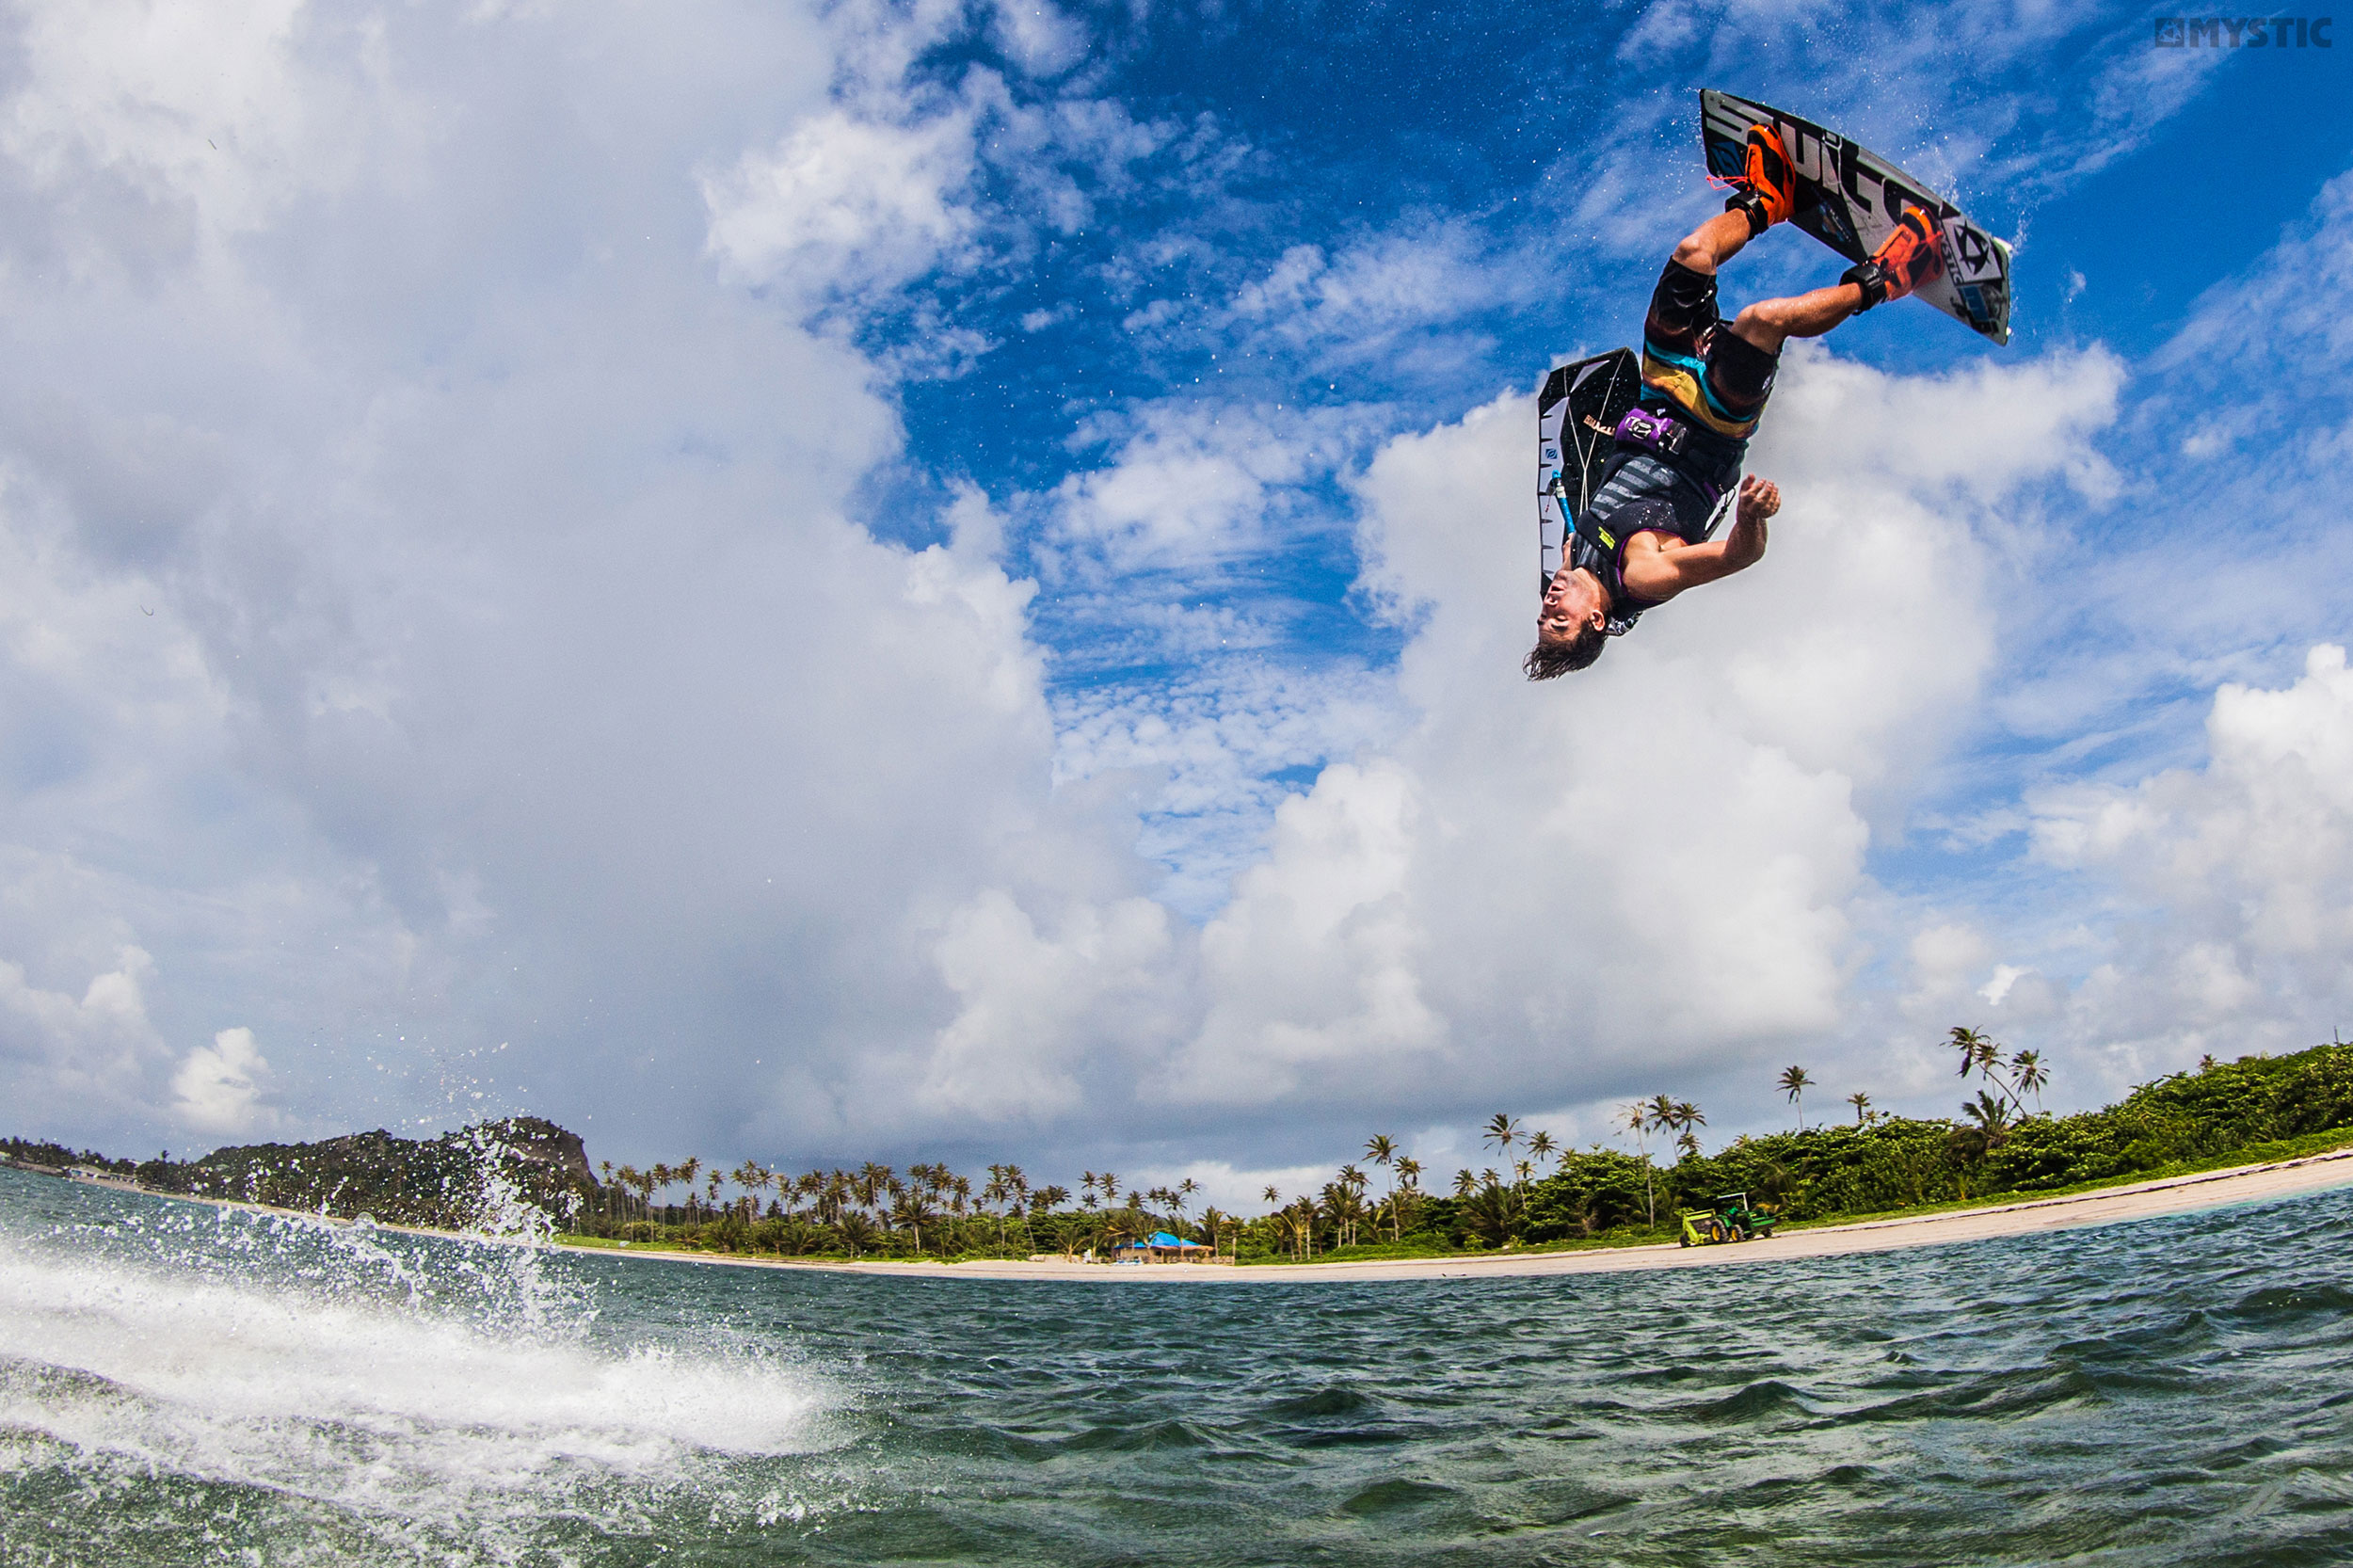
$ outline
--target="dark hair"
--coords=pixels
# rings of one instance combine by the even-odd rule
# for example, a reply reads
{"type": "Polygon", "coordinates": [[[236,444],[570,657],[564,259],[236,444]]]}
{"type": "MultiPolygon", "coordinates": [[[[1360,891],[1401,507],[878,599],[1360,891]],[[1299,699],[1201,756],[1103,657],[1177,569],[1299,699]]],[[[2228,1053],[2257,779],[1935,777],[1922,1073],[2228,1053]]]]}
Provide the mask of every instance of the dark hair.
{"type": "Polygon", "coordinates": [[[1587,626],[1573,638],[1556,641],[1540,639],[1523,662],[1523,669],[1529,680],[1543,680],[1588,668],[1598,659],[1609,639],[1601,628],[1587,626]]]}

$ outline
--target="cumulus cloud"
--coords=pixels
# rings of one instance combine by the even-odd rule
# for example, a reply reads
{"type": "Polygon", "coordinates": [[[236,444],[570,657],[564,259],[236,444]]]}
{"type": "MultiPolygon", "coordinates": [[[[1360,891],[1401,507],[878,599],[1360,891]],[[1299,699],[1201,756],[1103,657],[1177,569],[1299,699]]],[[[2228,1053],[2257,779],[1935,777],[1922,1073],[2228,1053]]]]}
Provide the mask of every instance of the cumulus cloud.
{"type": "Polygon", "coordinates": [[[706,180],[703,192],[711,208],[710,248],[731,271],[755,281],[773,281],[801,295],[890,287],[928,269],[969,234],[977,219],[961,199],[973,174],[973,111],[968,104],[907,123],[876,121],[840,108],[812,118],[767,152],[746,153],[728,171],[706,180]]]}
{"type": "Polygon", "coordinates": [[[1117,442],[1111,463],[1065,477],[1048,497],[1038,498],[1049,517],[1036,552],[1042,571],[1054,585],[1072,577],[1090,586],[1126,585],[1138,573],[1205,574],[1240,556],[1267,551],[1279,538],[1288,549],[1300,549],[1300,523],[1320,520],[1303,505],[1299,488],[1315,475],[1330,473],[1346,453],[1345,415],[1313,417],[1269,408],[1171,402],[1139,409],[1119,432],[1100,427],[1092,433],[1117,442]]]}
{"type": "Polygon", "coordinates": [[[2227,684],[2215,696],[2206,728],[2207,759],[2201,767],[2168,769],[2134,783],[2087,783],[2048,789],[2030,798],[2034,853],[2106,890],[2116,908],[2112,943],[2077,997],[2077,1034],[2108,1040],[2140,1064],[2170,1064],[2204,1049],[2232,1055],[2251,1046],[2281,1044],[2332,1028],[2352,995],[2343,959],[2353,944],[2353,680],[2342,646],[2325,645],[2311,649],[2299,680],[2279,691],[2227,684]]]}
{"type": "Polygon", "coordinates": [[[336,24],[296,0],[271,0],[232,8],[174,6],[148,0],[96,0],[89,5],[33,5],[22,10],[23,85],[0,119],[0,149],[47,187],[74,184],[105,196],[125,195],[185,210],[214,237],[256,231],[302,192],[332,186],[350,177],[360,122],[385,85],[370,78],[365,58],[335,46],[336,24]],[[342,65],[322,68],[306,45],[325,41],[318,55],[342,65]]]}
{"type": "MultiPolygon", "coordinates": [[[[822,1137],[904,1114],[868,1083],[916,1067],[962,1004],[934,949],[985,892],[1119,901],[1147,874],[1120,856],[1120,803],[1052,799],[1053,727],[1019,584],[972,537],[921,551],[879,540],[846,515],[856,484],[901,439],[866,359],[804,325],[801,299],[712,274],[712,254],[894,277],[953,238],[961,131],[860,119],[803,69],[763,86],[785,121],[761,213],[693,208],[706,130],[662,93],[615,93],[602,68],[679,42],[659,19],[609,17],[548,52],[548,17],[424,11],[374,60],[388,104],[439,59],[532,60],[536,95],[476,95],[439,139],[346,169],[336,148],[288,132],[286,186],[316,204],[295,225],[282,203],[239,209],[269,240],[168,261],[154,284],[24,264],[49,246],[116,246],[101,212],[42,196],[5,238],[11,381],[0,397],[0,557],[11,565],[0,691],[10,693],[14,844],[0,936],[21,979],[15,1083],[120,1080],[113,1099],[45,1098],[59,1132],[167,1112],[218,1131],[255,1108],[260,1060],[224,1036],[176,1071],[153,1041],[242,1014],[255,1035],[320,1042],[274,1079],[288,1126],[328,1130],[442,1098],[481,1038],[512,1038],[520,1082],[586,1081],[652,1108],[637,1138],[707,1123],[697,1104],[728,1084],[728,1138],[822,1137]],[[59,981],[104,933],[160,953],[156,970],[125,970],[133,1007],[59,981]],[[536,202],[499,200],[508,172],[529,169],[536,202]],[[125,465],[147,443],[190,460],[125,465]]],[[[806,18],[744,10],[713,19],[677,69],[720,81],[808,43],[806,18]]],[[[103,51],[119,17],[97,13],[17,83],[16,122],[55,126],[82,86],[55,62],[103,51]]],[[[110,86],[130,123],[188,123],[175,86],[133,75],[110,86]]],[[[288,70],[286,125],[335,109],[335,81],[288,70]]],[[[5,179],[47,182],[51,141],[18,141],[5,179]]],[[[1114,958],[1131,944],[1132,914],[1107,923],[1114,958]]],[[[329,56],[316,17],[287,24],[329,56]]]]}
{"type": "Polygon", "coordinates": [[[0,1062],[7,1069],[13,1115],[84,1123],[144,1112],[139,1089],[165,1048],[148,1015],[144,989],[155,974],[153,962],[144,951],[126,946],[115,956],[116,967],[92,976],[80,994],[46,988],[29,980],[24,965],[0,960],[0,1062]]]}
{"type": "Polygon", "coordinates": [[[270,1064],[262,1055],[251,1029],[238,1027],[216,1032],[212,1046],[192,1048],[172,1079],[173,1112],[182,1124],[200,1132],[220,1135],[247,1135],[274,1119],[261,1102],[270,1073],[270,1064]]]}

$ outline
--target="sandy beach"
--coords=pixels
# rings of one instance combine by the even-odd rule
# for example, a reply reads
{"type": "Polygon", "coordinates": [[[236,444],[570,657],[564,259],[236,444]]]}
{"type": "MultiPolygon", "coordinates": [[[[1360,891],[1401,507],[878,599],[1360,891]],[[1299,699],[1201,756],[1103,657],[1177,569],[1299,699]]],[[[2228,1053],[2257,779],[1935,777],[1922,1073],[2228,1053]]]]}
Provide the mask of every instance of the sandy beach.
{"type": "Polygon", "coordinates": [[[582,1252],[737,1267],[819,1269],[830,1272],[939,1278],[1066,1280],[1125,1285],[1213,1285],[1440,1279],[1583,1273],[1766,1264],[1780,1260],[1964,1242],[2006,1236],[2123,1222],[2288,1196],[2353,1183],[2353,1147],[2289,1160],[2226,1169],[2110,1188],[2076,1195],[2007,1203],[1964,1210],[1799,1229],[1765,1241],[1688,1248],[1673,1243],[1561,1252],[1249,1267],[1205,1265],[1111,1266],[1078,1263],[981,1260],[955,1263],[781,1261],[632,1249],[579,1248],[582,1252]]]}
{"type": "MultiPolygon", "coordinates": [[[[972,1260],[956,1263],[758,1258],[653,1248],[554,1245],[585,1255],[740,1268],[784,1269],[932,1278],[1070,1280],[1105,1284],[1191,1285],[1400,1280],[1586,1273],[1760,1264],[1785,1259],[1894,1250],[2123,1222],[2311,1192],[2353,1183],[2353,1145],[2305,1157],[2129,1184],[2067,1196],[2009,1202],[1967,1209],[1796,1229],[1764,1241],[1689,1248],[1671,1243],[1559,1252],[1506,1252],[1481,1256],[1250,1266],[1187,1264],[1113,1266],[1059,1261],[972,1260]]],[[[148,1194],[218,1208],[321,1220],[318,1215],[236,1200],[155,1192],[148,1194]]],[[[420,1227],[384,1226],[415,1234],[485,1240],[420,1227]]]]}

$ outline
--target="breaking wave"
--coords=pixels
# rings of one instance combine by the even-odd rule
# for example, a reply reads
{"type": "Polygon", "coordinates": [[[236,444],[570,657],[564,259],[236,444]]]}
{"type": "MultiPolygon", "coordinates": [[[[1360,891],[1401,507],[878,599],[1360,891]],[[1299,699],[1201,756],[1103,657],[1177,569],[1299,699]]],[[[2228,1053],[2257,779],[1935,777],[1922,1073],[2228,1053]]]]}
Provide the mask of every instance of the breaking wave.
{"type": "Polygon", "coordinates": [[[685,1485],[744,1511],[792,1506],[760,1478],[735,1474],[745,1461],[822,1450],[838,1394],[826,1378],[770,1346],[707,1325],[678,1337],[603,1325],[578,1272],[548,1249],[511,1242],[422,1238],[288,1217],[121,1199],[104,1222],[0,1228],[0,1517],[63,1485],[126,1502],[135,1492],[179,1499],[187,1530],[152,1520],[154,1551],[121,1555],[122,1539],[108,1540],[107,1560],[167,1560],[217,1531],[222,1510],[257,1518],[264,1541],[293,1535],[331,1556],[437,1556],[456,1544],[495,1560],[543,1541],[551,1516],[595,1536],[653,1528],[666,1494],[685,1485]]]}

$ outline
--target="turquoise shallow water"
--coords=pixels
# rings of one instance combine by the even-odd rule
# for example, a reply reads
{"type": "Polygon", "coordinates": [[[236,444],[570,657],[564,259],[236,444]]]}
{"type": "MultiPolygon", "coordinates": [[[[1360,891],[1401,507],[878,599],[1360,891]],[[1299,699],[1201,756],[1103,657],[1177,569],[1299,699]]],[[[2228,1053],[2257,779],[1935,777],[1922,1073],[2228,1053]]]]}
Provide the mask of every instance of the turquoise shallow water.
{"type": "Polygon", "coordinates": [[[0,1171],[0,1560],[9,1564],[272,1563],[1873,1563],[2320,1564],[2353,1560],[2353,1192],[2058,1235],[1743,1269],[1510,1281],[1163,1288],[851,1278],[549,1255],[258,1220],[0,1171]]]}

